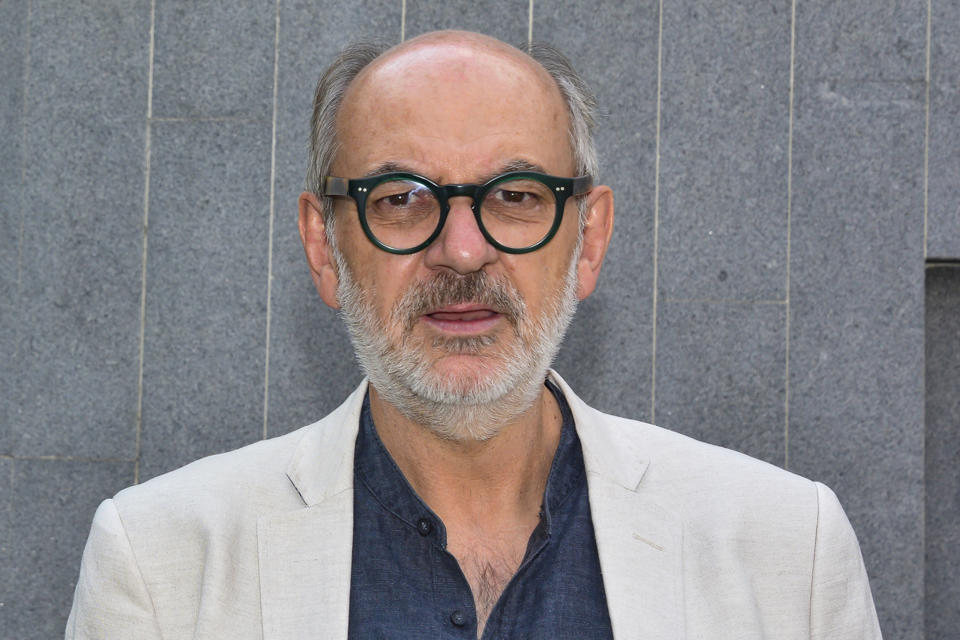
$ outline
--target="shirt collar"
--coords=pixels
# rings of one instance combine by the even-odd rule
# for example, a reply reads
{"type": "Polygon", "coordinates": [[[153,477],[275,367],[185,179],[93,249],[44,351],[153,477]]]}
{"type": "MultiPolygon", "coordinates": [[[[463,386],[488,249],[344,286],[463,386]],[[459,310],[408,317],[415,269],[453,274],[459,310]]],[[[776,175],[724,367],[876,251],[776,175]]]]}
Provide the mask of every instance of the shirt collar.
{"type": "MultiPolygon", "coordinates": [[[[355,467],[358,479],[383,508],[414,529],[423,518],[430,518],[436,527],[436,541],[442,548],[446,547],[446,533],[443,524],[412,488],[378,436],[372,417],[368,391],[362,406],[355,455],[355,467]]],[[[553,515],[562,507],[565,500],[574,488],[585,481],[583,457],[571,410],[562,392],[549,378],[545,384],[558,403],[562,418],[562,426],[559,442],[549,472],[542,509],[542,533],[549,537],[553,515]]]]}

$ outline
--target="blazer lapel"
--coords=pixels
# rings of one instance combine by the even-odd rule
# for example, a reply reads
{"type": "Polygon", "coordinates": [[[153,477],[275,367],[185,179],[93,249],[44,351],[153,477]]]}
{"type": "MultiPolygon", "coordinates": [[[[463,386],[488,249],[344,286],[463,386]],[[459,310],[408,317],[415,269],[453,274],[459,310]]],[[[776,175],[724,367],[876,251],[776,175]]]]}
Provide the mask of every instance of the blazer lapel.
{"type": "Polygon", "coordinates": [[[678,522],[656,505],[646,503],[634,492],[606,481],[601,476],[588,476],[591,510],[609,612],[616,639],[649,639],[676,640],[684,637],[684,620],[682,608],[682,529],[678,522]]]}
{"type": "Polygon", "coordinates": [[[346,491],[310,508],[262,521],[258,527],[260,563],[261,599],[264,640],[276,640],[290,638],[342,638],[347,636],[352,544],[352,491],[346,491]]]}
{"type": "Polygon", "coordinates": [[[556,373],[551,371],[551,376],[561,387],[571,407],[584,454],[591,511],[607,602],[614,635],[618,639],[651,639],[676,640],[684,637],[682,549],[684,527],[677,516],[645,495],[642,479],[648,467],[636,424],[603,415],[582,402],[556,373]]]}
{"type": "Polygon", "coordinates": [[[365,382],[334,412],[311,428],[298,447],[289,465],[287,475],[304,500],[304,509],[262,517],[258,523],[258,534],[263,632],[264,640],[295,638],[346,638],[348,628],[353,529],[353,458],[360,411],[367,386],[365,382]]]}

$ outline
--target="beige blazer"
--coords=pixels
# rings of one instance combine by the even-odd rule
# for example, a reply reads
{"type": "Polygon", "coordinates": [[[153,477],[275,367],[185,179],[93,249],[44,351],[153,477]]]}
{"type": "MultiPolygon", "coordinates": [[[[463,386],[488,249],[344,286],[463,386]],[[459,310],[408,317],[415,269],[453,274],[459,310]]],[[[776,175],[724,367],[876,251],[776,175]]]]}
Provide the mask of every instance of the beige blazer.
{"type": "MultiPolygon", "coordinates": [[[[828,488],[749,457],[642,423],[602,414],[583,403],[555,372],[550,372],[570,403],[584,452],[591,509],[611,621],[616,638],[677,640],[683,638],[868,639],[881,637],[857,540],[834,494],[828,488]]],[[[353,456],[365,381],[339,408],[319,422],[292,433],[208,458],[126,490],[99,505],[84,553],[66,638],[260,639],[341,638],[347,635],[352,538],[353,456]]]]}

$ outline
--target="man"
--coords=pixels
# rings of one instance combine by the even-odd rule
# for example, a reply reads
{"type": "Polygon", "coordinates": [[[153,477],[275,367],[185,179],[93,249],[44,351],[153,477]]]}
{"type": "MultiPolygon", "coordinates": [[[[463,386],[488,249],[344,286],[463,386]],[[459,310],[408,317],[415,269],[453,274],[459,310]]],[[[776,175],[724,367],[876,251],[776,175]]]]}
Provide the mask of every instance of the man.
{"type": "Polygon", "coordinates": [[[750,458],[588,408],[549,367],[576,305],[595,288],[613,225],[613,193],[591,181],[597,170],[591,135],[593,99],[562,57],[542,46],[525,53],[477,33],[437,32],[389,49],[349,48],[320,81],[315,102],[309,190],[300,197],[300,230],[313,280],[325,303],[342,311],[367,379],[332,415],[297,432],[204,460],[120,493],[99,507],[87,545],[67,637],[201,638],[482,637],[537,638],[878,638],[879,630],[856,538],[830,489],[750,458]]]}

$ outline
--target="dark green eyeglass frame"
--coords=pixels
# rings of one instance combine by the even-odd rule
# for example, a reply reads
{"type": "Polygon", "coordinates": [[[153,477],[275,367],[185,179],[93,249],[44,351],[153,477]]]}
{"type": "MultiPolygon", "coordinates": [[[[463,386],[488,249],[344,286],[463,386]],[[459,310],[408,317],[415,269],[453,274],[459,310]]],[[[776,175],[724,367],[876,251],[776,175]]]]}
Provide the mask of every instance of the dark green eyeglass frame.
{"type": "Polygon", "coordinates": [[[555,235],[560,226],[568,197],[583,195],[593,188],[592,176],[587,175],[573,178],[559,177],[528,171],[517,171],[499,175],[482,184],[455,184],[439,185],[424,177],[413,173],[393,172],[360,179],[350,179],[328,176],[323,179],[323,196],[349,196],[355,200],[362,229],[369,240],[380,249],[393,254],[404,255],[416,253],[426,248],[437,238],[443,228],[450,209],[449,198],[464,196],[472,198],[471,208],[478,226],[486,241],[500,251],[512,254],[523,254],[533,252],[547,244],[555,235]],[[483,225],[478,204],[482,202],[491,189],[501,182],[515,179],[531,179],[539,181],[551,189],[556,197],[556,211],[553,223],[544,238],[530,246],[518,248],[504,246],[495,240],[483,225]],[[370,228],[366,219],[366,202],[368,193],[381,183],[395,180],[409,180],[418,182],[428,187],[436,197],[440,207],[440,214],[436,228],[424,242],[409,249],[399,249],[385,244],[378,240],[370,228]]]}

